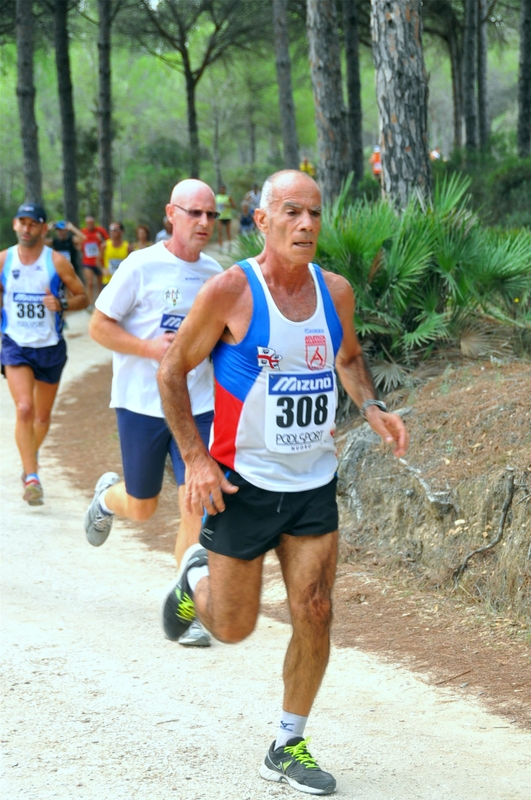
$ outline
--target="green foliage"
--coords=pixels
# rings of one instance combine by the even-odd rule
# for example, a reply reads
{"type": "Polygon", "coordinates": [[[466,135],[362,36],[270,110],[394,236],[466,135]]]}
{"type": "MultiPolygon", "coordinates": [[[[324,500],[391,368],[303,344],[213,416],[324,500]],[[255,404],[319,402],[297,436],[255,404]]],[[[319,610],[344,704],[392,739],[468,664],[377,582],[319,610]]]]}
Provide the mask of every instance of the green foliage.
{"type": "Polygon", "coordinates": [[[510,232],[485,228],[470,208],[469,188],[472,180],[451,173],[437,180],[432,206],[424,208],[419,200],[412,201],[401,216],[384,200],[372,204],[362,200],[348,203],[349,184],[331,207],[325,209],[317,259],[325,267],[345,276],[353,286],[357,302],[355,323],[365,348],[375,363],[375,381],[388,389],[405,380],[405,368],[434,348],[451,344],[459,345],[470,354],[493,339],[484,329],[497,323],[525,330],[530,328],[529,300],[531,296],[531,232],[524,230],[510,232]]]}
{"type": "Polygon", "coordinates": [[[531,227],[531,158],[525,159],[518,158],[515,151],[516,143],[514,131],[504,134],[498,134],[492,137],[487,152],[472,154],[456,150],[449,161],[432,165],[437,178],[452,175],[458,179],[463,175],[468,177],[470,181],[471,204],[485,224],[492,226],[501,226],[511,228],[531,227]]]}
{"type": "Polygon", "coordinates": [[[149,143],[139,147],[125,169],[124,180],[127,186],[134,187],[134,194],[128,198],[126,223],[130,220],[128,228],[134,228],[136,224],[143,223],[149,225],[153,236],[161,227],[165,207],[169,200],[173,186],[180,180],[187,176],[186,169],[188,158],[187,151],[175,140],[161,136],[149,143]]]}

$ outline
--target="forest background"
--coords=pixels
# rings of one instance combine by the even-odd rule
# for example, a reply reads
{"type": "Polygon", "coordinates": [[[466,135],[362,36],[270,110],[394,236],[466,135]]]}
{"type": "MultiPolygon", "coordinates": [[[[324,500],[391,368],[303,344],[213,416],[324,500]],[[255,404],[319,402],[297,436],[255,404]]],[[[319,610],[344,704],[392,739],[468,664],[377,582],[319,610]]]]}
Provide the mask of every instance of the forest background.
{"type": "MultiPolygon", "coordinates": [[[[163,42],[137,35],[147,30],[144,6],[160,9],[164,3],[107,2],[111,14],[112,158],[113,216],[124,222],[129,239],[138,223],[148,223],[153,233],[160,228],[164,207],[174,182],[190,174],[190,153],[185,80],[178,66],[180,57],[163,42]]],[[[452,73],[447,44],[432,16],[436,3],[423,3],[424,27],[423,45],[429,90],[428,109],[429,150],[439,146],[445,161],[434,165],[437,172],[458,170],[470,175],[473,204],[486,224],[516,227],[531,225],[531,161],[518,156],[516,131],[518,110],[518,71],[522,4],[515,2],[492,2],[487,9],[489,134],[487,146],[475,154],[456,143],[452,91],[452,73]]],[[[224,56],[206,68],[196,86],[201,178],[216,188],[223,181],[238,204],[252,185],[285,165],[272,20],[275,2],[268,2],[256,19],[255,37],[227,48],[224,56]]],[[[103,4],[86,0],[66,4],[77,140],[76,155],[80,219],[87,213],[98,214],[100,177],[98,149],[98,14],[103,4]]],[[[62,172],[64,165],[54,46],[55,11],[61,0],[27,3],[35,23],[34,85],[43,196],[50,218],[64,218],[62,172]]],[[[0,100],[0,235],[3,247],[12,243],[11,218],[18,204],[24,200],[24,168],[17,98],[17,53],[14,24],[17,3],[4,0],[0,60],[2,88],[0,100]]],[[[319,168],[314,92],[310,73],[305,1],[287,2],[294,109],[300,159],[306,156],[319,168]]],[[[357,194],[375,200],[381,192],[370,171],[369,158],[380,137],[369,20],[370,4],[357,0],[364,178],[357,185],[357,194]]],[[[199,16],[189,41],[192,60],[199,62],[210,30],[208,18],[199,16]]],[[[343,3],[337,3],[337,24],[341,53],[343,93],[347,97],[343,3]]],[[[438,4],[450,11],[462,26],[467,3],[456,1],[438,4]]],[[[217,5],[206,3],[181,3],[171,0],[169,7],[217,5]]]]}

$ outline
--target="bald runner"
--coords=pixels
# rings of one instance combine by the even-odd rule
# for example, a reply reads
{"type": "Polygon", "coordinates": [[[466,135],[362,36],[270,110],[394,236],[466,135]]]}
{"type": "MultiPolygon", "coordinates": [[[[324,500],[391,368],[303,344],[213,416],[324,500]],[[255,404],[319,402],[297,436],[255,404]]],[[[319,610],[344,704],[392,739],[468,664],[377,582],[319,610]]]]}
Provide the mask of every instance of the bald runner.
{"type": "MultiPolygon", "coordinates": [[[[185,503],[185,468],[177,446],[165,421],[156,379],[159,365],[204,283],[223,269],[217,262],[202,252],[212,236],[217,216],[214,194],[206,183],[189,178],[177,184],[166,207],[166,215],[172,226],[171,239],[129,254],[97,300],[90,327],[91,338],[113,352],[113,375],[110,405],[116,410],[123,465],[123,478],[112,472],[104,473],[97,482],[92,502],[86,513],[85,528],[87,539],[94,546],[101,546],[109,536],[115,516],[140,522],[149,519],[156,511],[162,486],[166,458],[170,456],[177,484],[181,520],[175,544],[175,556],[178,564],[189,546],[198,541],[202,513],[188,510],[185,503]]],[[[206,358],[188,380],[194,420],[203,442],[208,443],[214,408],[212,365],[206,358]]],[[[182,644],[204,646],[210,643],[209,635],[197,624],[183,637],[182,644]]]]}
{"type": "MultiPolygon", "coordinates": [[[[199,543],[191,547],[163,607],[163,627],[169,639],[178,638],[196,615],[215,637],[227,643],[238,643],[254,631],[259,611],[264,556],[275,549],[286,585],[292,632],[283,667],[284,695],[277,734],[259,770],[266,780],[288,782],[292,787],[308,794],[325,795],[335,791],[336,780],[319,767],[309,751],[304,729],[328,662],[333,588],[337,558],[336,447],[334,441],[337,374],[349,395],[360,408],[371,428],[393,447],[395,456],[403,456],[409,439],[401,419],[378,401],[354,327],[354,298],[351,286],[342,276],[322,270],[313,262],[321,223],[321,197],[318,185],[306,174],[289,170],[272,175],[263,186],[260,207],[254,211],[255,222],[264,237],[264,249],[257,257],[241,261],[205,285],[167,353],[158,375],[167,420],[179,444],[187,469],[186,501],[188,513],[206,512],[199,543]],[[212,353],[216,386],[214,430],[208,451],[193,419],[193,402],[188,389],[189,374],[212,353]]],[[[208,691],[208,682],[202,684],[202,698],[208,691]]],[[[339,730],[337,747],[345,747],[339,730]]]]}

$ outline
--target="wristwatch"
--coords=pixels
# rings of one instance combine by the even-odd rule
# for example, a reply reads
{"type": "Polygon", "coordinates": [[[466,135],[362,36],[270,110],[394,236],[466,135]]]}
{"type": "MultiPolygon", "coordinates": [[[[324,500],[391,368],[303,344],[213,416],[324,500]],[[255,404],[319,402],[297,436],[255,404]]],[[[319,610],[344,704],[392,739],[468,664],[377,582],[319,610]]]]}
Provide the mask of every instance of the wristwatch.
{"type": "Polygon", "coordinates": [[[59,299],[58,297],[61,307],[61,309],[64,311],[68,310],[69,306],[69,304],[68,299],[64,297],[60,297],[59,299]]]}
{"type": "Polygon", "coordinates": [[[360,409],[360,413],[363,418],[367,419],[365,414],[366,410],[369,406],[376,406],[384,412],[388,412],[388,408],[384,402],[376,399],[369,399],[364,401],[360,409]]]}

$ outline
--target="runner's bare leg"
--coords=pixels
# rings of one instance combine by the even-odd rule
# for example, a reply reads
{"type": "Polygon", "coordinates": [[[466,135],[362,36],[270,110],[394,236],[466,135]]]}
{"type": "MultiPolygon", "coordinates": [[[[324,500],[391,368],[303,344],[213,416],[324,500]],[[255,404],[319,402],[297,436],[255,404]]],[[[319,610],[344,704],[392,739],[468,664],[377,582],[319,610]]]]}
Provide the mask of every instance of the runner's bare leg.
{"type": "Polygon", "coordinates": [[[322,680],[329,658],[332,611],[331,594],[335,578],[337,558],[337,531],[327,535],[299,537],[283,535],[277,551],[287,591],[293,631],[292,637],[286,653],[283,672],[284,684],[284,696],[283,709],[297,715],[308,716],[322,680]]]}
{"type": "Polygon", "coordinates": [[[9,388],[15,404],[16,410],[15,439],[21,458],[25,474],[37,473],[37,449],[34,425],[35,417],[34,391],[35,383],[35,377],[32,369],[28,366],[5,366],[5,372],[9,388]]]}

